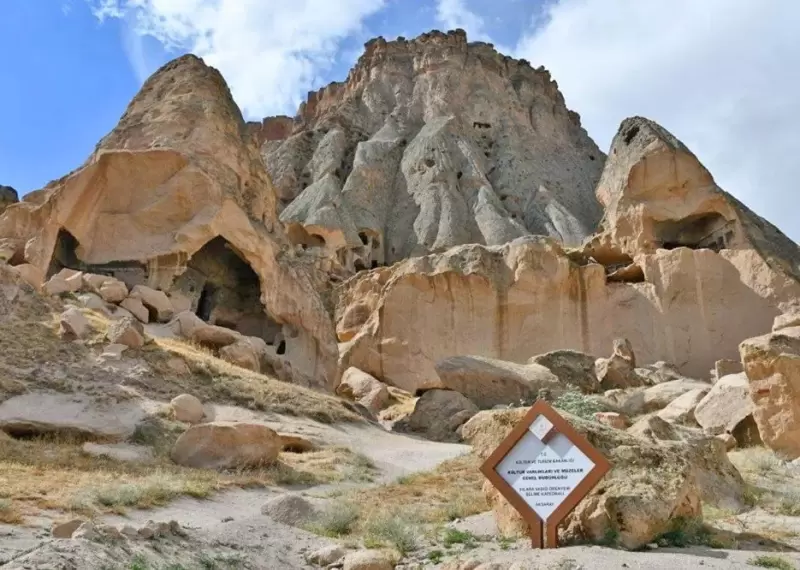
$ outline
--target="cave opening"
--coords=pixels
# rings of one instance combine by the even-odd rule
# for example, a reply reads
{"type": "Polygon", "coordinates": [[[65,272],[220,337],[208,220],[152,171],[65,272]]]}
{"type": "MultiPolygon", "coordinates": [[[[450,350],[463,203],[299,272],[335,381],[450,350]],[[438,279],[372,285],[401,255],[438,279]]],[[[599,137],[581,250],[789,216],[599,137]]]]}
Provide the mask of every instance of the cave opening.
{"type": "Polygon", "coordinates": [[[193,311],[200,318],[208,323],[229,328],[247,336],[259,337],[272,346],[282,326],[269,317],[261,300],[261,283],[258,275],[231,244],[220,236],[207,243],[188,260],[186,269],[173,283],[172,290],[178,292],[189,299],[193,311]]]}
{"type": "Polygon", "coordinates": [[[671,220],[667,221],[657,222],[654,227],[655,236],[661,248],[669,250],[681,247],[687,247],[693,249],[710,249],[717,252],[729,246],[733,236],[731,229],[732,222],[728,222],[721,214],[715,212],[693,215],[678,221],[671,220]]]}
{"type": "Polygon", "coordinates": [[[46,277],[48,279],[63,269],[69,269],[113,277],[122,281],[131,289],[136,285],[147,284],[147,271],[145,266],[137,261],[116,261],[100,264],[88,264],[81,261],[77,254],[77,250],[80,244],[71,232],[61,227],[57,235],[46,277]]]}

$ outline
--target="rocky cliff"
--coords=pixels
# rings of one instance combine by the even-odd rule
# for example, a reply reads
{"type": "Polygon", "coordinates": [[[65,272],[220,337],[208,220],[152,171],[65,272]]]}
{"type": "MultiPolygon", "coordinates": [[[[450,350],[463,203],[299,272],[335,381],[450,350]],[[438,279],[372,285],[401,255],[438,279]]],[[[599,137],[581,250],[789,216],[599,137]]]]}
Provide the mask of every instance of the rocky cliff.
{"type": "Polygon", "coordinates": [[[345,82],[333,84],[310,94],[293,121],[287,117],[268,118],[250,128],[262,144],[261,150],[277,192],[282,219],[293,242],[331,258],[344,274],[470,243],[494,246],[530,234],[551,236],[569,245],[576,245],[593,232],[603,212],[593,193],[606,157],[583,130],[578,115],[568,110],[556,85],[547,71],[499,54],[489,43],[468,42],[463,30],[448,33],[430,32],[412,40],[385,41],[382,37],[370,41],[345,82]]]}
{"type": "Polygon", "coordinates": [[[625,120],[615,138],[596,193],[606,208],[600,232],[588,239],[582,248],[568,250],[551,238],[523,237],[502,246],[467,245],[355,276],[339,287],[336,317],[343,367],[354,366],[411,391],[443,386],[435,364],[450,356],[469,354],[522,362],[537,354],[568,347],[596,355],[604,354],[615,338],[630,338],[637,355],[646,363],[661,360],[675,363],[684,374],[705,378],[718,358],[738,359],[738,343],[769,329],[775,316],[791,307],[800,294],[797,277],[799,247],[718,187],[709,173],[687,148],[663,128],[644,118],[625,120]]]}
{"type": "Polygon", "coordinates": [[[255,143],[220,73],[190,54],[168,63],[150,78],[130,104],[117,126],[101,141],[83,166],[22,202],[8,207],[0,218],[0,235],[16,244],[15,256],[23,258],[46,278],[64,268],[111,275],[122,280],[130,288],[144,284],[162,290],[213,323],[226,325],[263,338],[284,359],[288,376],[301,383],[326,387],[334,381],[335,339],[329,316],[318,292],[312,268],[294,254],[277,219],[275,193],[255,143]]]}

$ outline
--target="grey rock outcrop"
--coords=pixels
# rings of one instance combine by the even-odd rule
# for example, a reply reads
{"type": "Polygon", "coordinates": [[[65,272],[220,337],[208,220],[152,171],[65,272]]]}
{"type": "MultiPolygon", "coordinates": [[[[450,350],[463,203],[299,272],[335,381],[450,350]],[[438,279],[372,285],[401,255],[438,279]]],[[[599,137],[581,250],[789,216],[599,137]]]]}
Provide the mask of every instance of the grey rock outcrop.
{"type": "Polygon", "coordinates": [[[606,158],[582,127],[578,115],[570,110],[547,70],[501,55],[488,44],[468,41],[463,29],[444,33],[434,31],[409,40],[372,39],[345,82],[333,83],[309,96],[291,127],[284,116],[249,125],[259,141],[283,209],[280,217],[296,245],[325,250],[346,270],[358,270],[469,243],[499,245],[528,234],[551,236],[576,246],[593,231],[602,214],[593,192],[606,158]]]}

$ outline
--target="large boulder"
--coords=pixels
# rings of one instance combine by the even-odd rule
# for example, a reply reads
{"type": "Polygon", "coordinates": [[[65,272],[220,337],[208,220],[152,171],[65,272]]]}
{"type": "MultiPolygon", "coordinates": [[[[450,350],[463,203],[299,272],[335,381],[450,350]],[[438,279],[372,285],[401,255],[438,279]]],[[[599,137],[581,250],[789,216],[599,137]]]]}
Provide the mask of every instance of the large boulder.
{"type": "Polygon", "coordinates": [[[628,414],[635,415],[660,410],[666,407],[672,402],[684,394],[694,390],[701,390],[707,392],[711,387],[710,383],[689,379],[681,379],[666,382],[635,391],[624,401],[623,407],[628,414]]]}
{"type": "Polygon", "coordinates": [[[745,485],[741,475],[727,457],[727,446],[723,440],[705,435],[696,430],[668,423],[657,415],[651,414],[640,419],[628,429],[628,433],[674,450],[689,461],[695,474],[695,480],[702,502],[730,511],[736,512],[745,507],[745,485]]]}
{"type": "Polygon", "coordinates": [[[145,332],[142,323],[132,317],[127,316],[111,323],[106,334],[107,338],[111,343],[116,344],[124,345],[131,348],[141,348],[145,343],[145,332]]]}
{"type": "Polygon", "coordinates": [[[236,331],[226,327],[203,323],[202,325],[194,326],[191,330],[191,339],[201,345],[217,349],[232,345],[243,338],[241,334],[236,331]]]}
{"type": "Polygon", "coordinates": [[[193,424],[201,422],[205,414],[202,402],[195,396],[188,394],[181,394],[171,400],[170,405],[172,413],[176,420],[193,424]]]}
{"type": "Polygon", "coordinates": [[[132,400],[115,403],[82,395],[40,392],[31,392],[6,399],[0,406],[0,430],[16,436],[29,436],[52,435],[67,437],[90,437],[96,441],[118,441],[125,440],[133,434],[138,423],[144,419],[146,413],[138,402],[132,400]]]}
{"type": "Polygon", "coordinates": [[[458,392],[447,390],[432,389],[427,391],[416,401],[414,409],[407,420],[408,426],[412,431],[425,435],[429,439],[437,441],[450,442],[460,440],[457,429],[478,412],[478,407],[470,400],[458,392]]]}
{"type": "Polygon", "coordinates": [[[60,330],[61,339],[68,340],[84,339],[91,331],[91,326],[88,320],[79,309],[75,307],[71,307],[62,313],[59,318],[60,330]]]}
{"type": "Polygon", "coordinates": [[[282,448],[281,438],[276,432],[264,425],[232,422],[212,422],[192,426],[178,438],[171,451],[171,458],[177,464],[190,467],[212,469],[227,469],[263,467],[275,462],[282,448]]]}
{"type": "Polygon", "coordinates": [[[528,362],[532,364],[537,364],[545,367],[555,374],[562,383],[577,387],[584,393],[595,393],[601,391],[601,386],[596,374],[595,365],[597,359],[593,356],[574,350],[556,350],[530,358],[528,362]]]}
{"type": "MultiPolygon", "coordinates": [[[[677,517],[697,517],[702,515],[701,504],[702,497],[691,455],[685,445],[667,443],[647,439],[564,413],[564,417],[602,453],[608,458],[613,467],[566,518],[560,530],[561,540],[573,539],[599,541],[615,535],[620,545],[626,548],[638,548],[647,544],[666,531],[677,517]]],[[[462,436],[470,443],[481,458],[486,458],[525,415],[526,407],[508,410],[481,411],[462,427],[462,436]]],[[[487,480],[484,486],[484,493],[493,511],[500,530],[505,534],[527,535],[527,524],[487,480]]]]}
{"type": "Polygon", "coordinates": [[[147,307],[150,313],[150,320],[154,322],[168,322],[174,314],[174,308],[168,296],[162,291],[153,289],[143,285],[136,285],[130,293],[131,298],[140,300],[145,307],[147,307]]]}
{"type": "Polygon", "coordinates": [[[608,358],[600,358],[595,361],[595,373],[603,390],[631,388],[643,385],[645,380],[636,372],[636,360],[631,343],[626,338],[614,339],[612,355],[608,358]]]}
{"type": "Polygon", "coordinates": [[[721,377],[697,405],[694,411],[694,415],[697,422],[705,431],[713,435],[730,434],[735,438],[737,444],[741,447],[756,445],[761,443],[758,427],[753,416],[755,406],[750,395],[750,385],[746,374],[742,372],[721,377]]]}
{"type": "Polygon", "coordinates": [[[705,397],[708,392],[708,388],[698,388],[686,392],[672,401],[657,413],[658,417],[670,423],[677,423],[697,426],[695,415],[695,410],[699,402],[705,397]]]}
{"type": "Polygon", "coordinates": [[[522,402],[529,403],[536,399],[541,390],[546,390],[556,396],[567,389],[552,372],[540,364],[520,364],[475,356],[457,356],[445,359],[437,363],[436,371],[444,388],[461,393],[480,408],[488,409],[498,405],[518,404],[522,402]]]}
{"type": "Polygon", "coordinates": [[[346,370],[343,375],[339,385],[336,390],[337,394],[350,400],[357,402],[365,407],[372,413],[377,413],[384,408],[388,404],[390,397],[388,389],[384,384],[372,376],[356,368],[352,367],[346,370]]]}
{"type": "Polygon", "coordinates": [[[768,447],[792,459],[800,457],[800,327],[788,327],[769,334],[743,341],[740,346],[741,357],[749,384],[749,393],[754,405],[753,414],[761,438],[768,447]]]}

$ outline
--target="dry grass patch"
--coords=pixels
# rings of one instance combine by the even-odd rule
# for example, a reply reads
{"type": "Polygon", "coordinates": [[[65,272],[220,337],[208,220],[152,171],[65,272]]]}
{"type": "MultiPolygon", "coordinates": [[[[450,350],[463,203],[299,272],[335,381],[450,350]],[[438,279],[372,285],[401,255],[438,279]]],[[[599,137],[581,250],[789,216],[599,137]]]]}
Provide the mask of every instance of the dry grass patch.
{"type": "Polygon", "coordinates": [[[444,462],[433,471],[420,473],[405,477],[391,484],[344,493],[319,516],[309,530],[325,536],[337,537],[348,536],[362,539],[368,547],[388,546],[402,552],[412,550],[419,539],[419,525],[430,524],[437,525],[485,511],[489,509],[481,490],[484,479],[478,470],[479,459],[471,454],[444,462]]]}
{"type": "Polygon", "coordinates": [[[193,394],[205,401],[228,402],[251,409],[311,418],[324,423],[355,422],[364,420],[355,410],[353,405],[333,396],[278,380],[272,377],[241,368],[215,357],[211,351],[193,343],[177,339],[160,338],[149,344],[140,353],[161,377],[159,388],[165,391],[165,396],[172,397],[190,389],[193,394]],[[191,371],[191,375],[181,376],[169,367],[168,362],[173,357],[183,358],[191,371]]]}
{"type": "Polygon", "coordinates": [[[207,497],[216,491],[231,487],[246,487],[295,484],[317,484],[343,479],[353,465],[361,464],[361,456],[343,448],[333,448],[299,454],[282,453],[278,464],[261,469],[223,472],[185,468],[173,464],[162,454],[152,463],[129,463],[83,453],[79,442],[49,439],[16,440],[2,437],[0,445],[0,519],[6,522],[20,522],[23,516],[42,508],[56,509],[90,515],[100,512],[123,512],[129,508],[150,508],[163,505],[180,496],[207,497]]]}

